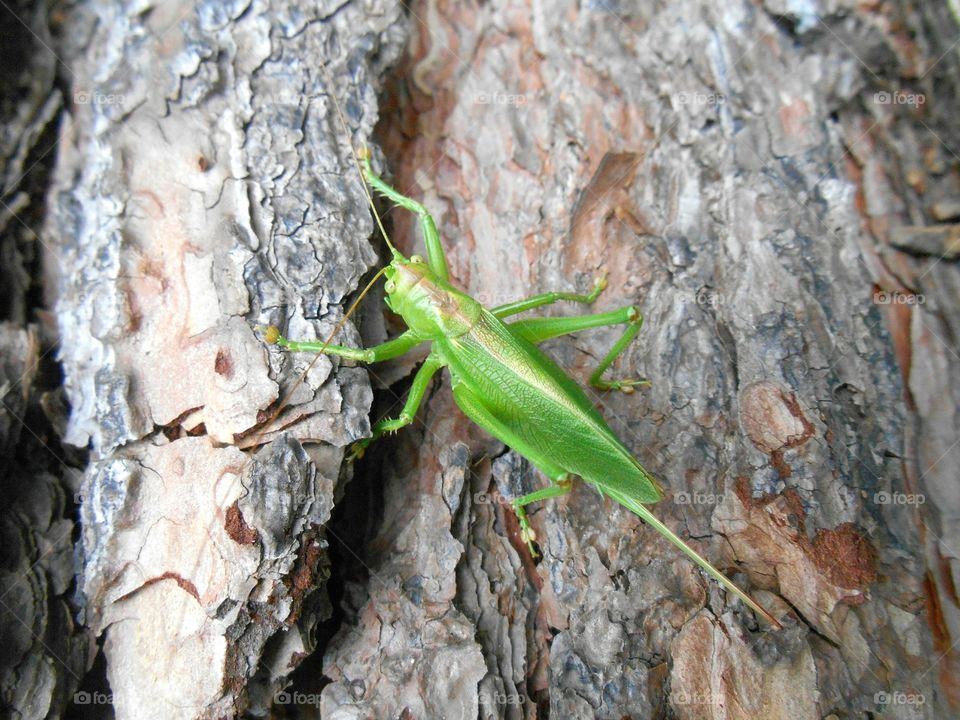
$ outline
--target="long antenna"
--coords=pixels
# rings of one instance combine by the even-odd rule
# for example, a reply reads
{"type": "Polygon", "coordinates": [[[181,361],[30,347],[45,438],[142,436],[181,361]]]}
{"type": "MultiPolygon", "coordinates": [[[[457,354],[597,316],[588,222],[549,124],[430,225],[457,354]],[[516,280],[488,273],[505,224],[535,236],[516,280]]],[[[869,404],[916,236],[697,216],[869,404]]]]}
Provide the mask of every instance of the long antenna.
{"type": "MultiPolygon", "coordinates": [[[[346,313],[337,323],[324,342],[320,349],[304,371],[300,374],[293,386],[285,393],[285,398],[271,414],[258,434],[258,438],[262,437],[271,431],[270,427],[289,403],[295,392],[305,380],[309,372],[357,308],[366,295],[376,282],[386,271],[389,265],[382,268],[368,283],[360,294],[351,305],[346,313]]],[[[259,326],[258,330],[264,334],[269,343],[271,335],[277,332],[277,328],[270,326],[259,326]]]]}
{"type": "MultiPolygon", "coordinates": [[[[368,292],[389,266],[384,266],[369,282],[328,336],[319,351],[289,390],[285,393],[285,397],[261,427],[256,436],[258,440],[271,431],[271,427],[282,412],[289,404],[295,392],[305,380],[309,372],[354,312],[368,292]]],[[[341,126],[346,136],[352,159],[369,205],[377,225],[393,256],[397,258],[400,254],[392,243],[374,203],[372,194],[364,176],[359,159],[360,155],[354,148],[350,131],[336,95],[336,89],[331,75],[326,65],[321,65],[329,90],[328,94],[332,101],[341,126]]],[[[268,335],[276,329],[261,326],[258,330],[268,335]]],[[[364,158],[368,160],[370,156],[369,150],[365,147],[361,151],[364,158]]]]}
{"type": "MultiPolygon", "coordinates": [[[[330,90],[329,94],[332,100],[341,125],[346,135],[352,158],[361,182],[366,197],[378,227],[391,252],[395,257],[399,254],[390,239],[384,227],[380,216],[374,204],[373,198],[359,162],[359,154],[353,146],[351,134],[335,92],[335,85],[326,65],[322,65],[322,69],[327,80],[330,90]]],[[[370,156],[369,149],[365,147],[361,151],[364,158],[368,160],[370,156]]]]}

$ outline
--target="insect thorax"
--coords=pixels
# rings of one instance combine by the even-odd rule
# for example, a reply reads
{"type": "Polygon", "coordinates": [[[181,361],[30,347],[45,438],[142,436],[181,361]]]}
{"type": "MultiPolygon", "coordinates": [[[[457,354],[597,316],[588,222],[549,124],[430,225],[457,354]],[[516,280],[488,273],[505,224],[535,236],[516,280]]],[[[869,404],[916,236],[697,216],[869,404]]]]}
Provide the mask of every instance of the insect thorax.
{"type": "Polygon", "coordinates": [[[393,306],[413,331],[426,338],[457,337],[469,331],[477,322],[483,307],[474,299],[444,282],[428,277],[422,277],[416,284],[408,289],[403,298],[393,296],[393,306]]]}

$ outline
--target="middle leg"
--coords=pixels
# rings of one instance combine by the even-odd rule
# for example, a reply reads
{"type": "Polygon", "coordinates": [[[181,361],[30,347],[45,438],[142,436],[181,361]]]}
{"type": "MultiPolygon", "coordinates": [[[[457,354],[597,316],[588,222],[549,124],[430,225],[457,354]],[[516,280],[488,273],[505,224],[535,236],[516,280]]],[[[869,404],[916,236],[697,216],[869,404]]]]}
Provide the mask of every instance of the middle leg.
{"type": "Polygon", "coordinates": [[[491,312],[499,319],[557,302],[563,300],[586,304],[591,304],[596,301],[600,294],[607,286],[606,273],[598,277],[595,281],[593,290],[588,294],[582,294],[554,291],[540,294],[492,308],[491,312]]]}
{"type": "Polygon", "coordinates": [[[374,424],[371,437],[356,441],[351,448],[351,458],[357,458],[362,457],[366,447],[383,434],[389,432],[394,432],[411,423],[415,416],[433,376],[444,364],[436,357],[430,354],[417,372],[410,389],[406,403],[398,416],[392,419],[383,419],[374,424]]]}
{"type": "Polygon", "coordinates": [[[592,328],[620,324],[627,324],[627,328],[590,376],[590,384],[600,390],[619,389],[628,393],[633,391],[633,387],[639,385],[649,385],[649,381],[641,378],[624,380],[603,380],[602,375],[637,335],[642,325],[643,318],[637,306],[630,306],[612,311],[589,315],[570,317],[551,317],[523,319],[507,325],[511,331],[535,345],[550,338],[592,328]]]}

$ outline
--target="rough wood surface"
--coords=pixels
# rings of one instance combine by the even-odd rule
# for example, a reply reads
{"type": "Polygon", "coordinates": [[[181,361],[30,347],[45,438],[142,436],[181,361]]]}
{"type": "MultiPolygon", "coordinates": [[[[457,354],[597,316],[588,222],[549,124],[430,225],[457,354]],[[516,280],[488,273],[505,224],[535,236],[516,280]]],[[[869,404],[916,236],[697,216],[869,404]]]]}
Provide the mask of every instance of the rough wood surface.
{"type": "MultiPolygon", "coordinates": [[[[62,51],[71,73],[72,107],[66,117],[45,235],[56,248],[49,260],[61,337],[60,355],[71,409],[66,441],[94,450],[82,487],[82,620],[103,643],[112,708],[118,718],[222,717],[244,712],[265,715],[298,663],[313,650],[313,629],[331,613],[324,587],[329,565],[325,532],[346,444],[369,433],[370,388],[364,371],[320,359],[275,421],[267,423],[282,393],[285,397],[307,361],[271,352],[254,331],[256,324],[279,324],[298,336],[324,337],[342,315],[341,302],[378,258],[368,240],[374,228],[329,94],[337,92],[358,141],[368,136],[376,117],[376,81],[404,46],[399,7],[369,3],[321,3],[306,9],[280,2],[97,2],[73,9],[62,51]]],[[[359,338],[347,327],[341,341],[356,344],[359,338]]]]}
{"type": "MultiPolygon", "coordinates": [[[[72,7],[54,20],[56,49],[71,93],[44,230],[70,416],[65,439],[94,453],[82,487],[81,619],[102,643],[116,717],[212,717],[275,712],[335,718],[940,718],[958,711],[957,474],[960,465],[957,238],[957,21],[947,8],[837,3],[677,3],[337,2],[308,6],[256,1],[140,3],[103,0],[72,7]],[[462,417],[444,379],[436,381],[414,426],[372,447],[347,489],[343,447],[369,430],[367,371],[321,357],[300,387],[293,381],[308,359],[267,352],[253,326],[276,322],[294,337],[325,337],[377,255],[367,240],[374,229],[328,95],[337,92],[357,143],[369,137],[388,69],[376,158],[397,188],[426,202],[440,225],[454,278],[488,306],[547,290],[585,290],[604,269],[611,281],[597,308],[640,305],[646,326],[612,372],[651,378],[649,390],[594,396],[613,429],[671,492],[655,511],[765,605],[790,618],[784,632],[770,632],[633,515],[585,486],[532,512],[544,559],[531,561],[505,500],[544,483],[544,477],[462,417]],[[264,433],[271,408],[292,390],[290,403],[264,433]],[[292,671],[314,650],[323,659],[295,677],[292,671]],[[330,613],[318,649],[312,632],[330,613]]],[[[612,328],[549,342],[547,350],[582,381],[620,332],[612,328]]],[[[407,357],[370,373],[381,389],[371,418],[395,414],[413,361],[407,357]]],[[[397,243],[412,253],[420,242],[408,213],[386,212],[397,243]]],[[[35,683],[54,715],[70,685],[62,670],[35,683]]],[[[363,342],[382,341],[387,328],[374,297],[363,309],[363,342]]],[[[29,348],[29,334],[13,329],[5,346],[29,348]]],[[[38,529],[59,527],[55,510],[31,521],[38,529]]],[[[349,324],[339,341],[361,341],[349,324]]]]}
{"type": "Polygon", "coordinates": [[[75,621],[73,538],[76,528],[73,509],[84,455],[64,449],[56,437],[65,420],[65,407],[57,383],[52,351],[56,333],[44,310],[41,265],[43,246],[37,234],[43,224],[45,195],[56,146],[56,119],[63,106],[61,93],[55,86],[57,72],[45,3],[9,2],[0,7],[0,263],[0,716],[29,720],[58,717],[69,704],[84,675],[89,648],[87,635],[75,621]]]}
{"type": "MultiPolygon", "coordinates": [[[[618,371],[649,377],[653,386],[635,395],[597,395],[597,403],[619,435],[671,490],[656,512],[768,606],[793,618],[780,634],[762,627],[637,518],[585,486],[533,513],[545,558],[534,566],[518,539],[506,499],[545,482],[527,463],[470,426],[454,407],[447,382],[437,383],[414,428],[387,442],[366,469],[385,484],[384,512],[364,560],[371,576],[348,588],[347,622],[326,653],[324,706],[330,717],[441,717],[449,707],[434,693],[469,691],[462,715],[511,718],[705,718],[942,717],[955,711],[955,530],[957,453],[955,317],[957,273],[946,246],[925,258],[890,230],[904,224],[949,238],[956,187],[955,66],[956,20],[943,11],[838,3],[798,10],[789,4],[683,2],[635,7],[621,3],[422,3],[410,8],[415,41],[385,106],[384,147],[399,189],[424,200],[439,222],[455,279],[489,305],[554,289],[585,291],[604,268],[612,279],[599,308],[639,303],[647,322],[618,371]],[[437,671],[451,642],[468,661],[455,679],[437,671]],[[484,657],[479,692],[471,693],[478,672],[471,646],[484,657]]],[[[620,330],[551,342],[554,357],[583,380],[620,330]]],[[[410,251],[419,244],[411,216],[392,210],[396,239],[410,251]]],[[[396,398],[388,393],[375,417],[396,414],[396,398]]]]}

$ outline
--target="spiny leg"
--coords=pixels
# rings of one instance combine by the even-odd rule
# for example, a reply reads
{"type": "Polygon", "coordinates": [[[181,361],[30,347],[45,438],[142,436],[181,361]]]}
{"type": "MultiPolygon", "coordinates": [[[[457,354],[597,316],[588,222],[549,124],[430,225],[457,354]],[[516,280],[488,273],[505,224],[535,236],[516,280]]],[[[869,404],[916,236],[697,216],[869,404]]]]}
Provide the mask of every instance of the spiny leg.
{"type": "Polygon", "coordinates": [[[360,155],[366,181],[379,192],[400,206],[414,213],[418,216],[424,240],[427,256],[427,262],[432,271],[443,279],[448,280],[448,268],[436,225],[428,210],[420,203],[403,195],[389,185],[374,173],[370,161],[369,152],[360,155]]]}
{"type": "Polygon", "coordinates": [[[372,436],[355,442],[351,448],[351,458],[361,458],[367,446],[386,432],[394,432],[410,424],[415,417],[426,391],[433,376],[444,364],[434,355],[429,355],[414,377],[405,405],[399,415],[392,419],[383,419],[374,424],[372,431],[372,436]]]}
{"type": "Polygon", "coordinates": [[[646,379],[615,380],[604,380],[601,376],[634,338],[642,326],[643,318],[637,306],[629,306],[617,310],[590,315],[571,317],[555,317],[523,319],[507,325],[511,331],[535,345],[550,338],[591,328],[619,324],[628,324],[627,328],[590,376],[590,385],[602,390],[617,389],[630,393],[635,385],[650,385],[646,379]]]}
{"type": "Polygon", "coordinates": [[[370,364],[400,356],[425,341],[409,330],[391,340],[369,348],[351,348],[333,344],[327,344],[323,341],[301,341],[291,340],[281,335],[278,329],[272,325],[262,329],[266,342],[277,345],[293,352],[309,352],[329,354],[370,364]]]}
{"type": "Polygon", "coordinates": [[[554,291],[540,294],[492,308],[490,312],[500,319],[563,300],[587,304],[592,304],[607,286],[607,279],[605,273],[598,277],[595,281],[593,290],[588,294],[580,294],[554,291]]]}

